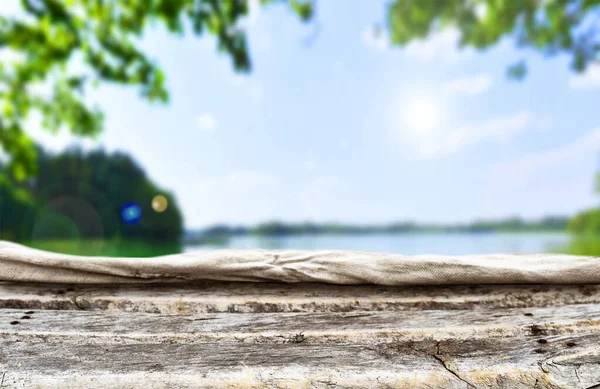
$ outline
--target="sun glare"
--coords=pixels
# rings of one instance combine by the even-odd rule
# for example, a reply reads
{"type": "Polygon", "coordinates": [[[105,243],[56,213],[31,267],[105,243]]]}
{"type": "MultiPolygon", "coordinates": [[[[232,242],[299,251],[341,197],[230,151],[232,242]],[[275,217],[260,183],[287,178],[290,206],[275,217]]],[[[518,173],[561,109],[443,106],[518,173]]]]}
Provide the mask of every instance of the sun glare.
{"type": "Polygon", "coordinates": [[[431,130],[437,127],[439,119],[439,111],[437,106],[432,101],[426,100],[416,100],[409,105],[405,113],[408,125],[413,129],[423,131],[431,130]]]}

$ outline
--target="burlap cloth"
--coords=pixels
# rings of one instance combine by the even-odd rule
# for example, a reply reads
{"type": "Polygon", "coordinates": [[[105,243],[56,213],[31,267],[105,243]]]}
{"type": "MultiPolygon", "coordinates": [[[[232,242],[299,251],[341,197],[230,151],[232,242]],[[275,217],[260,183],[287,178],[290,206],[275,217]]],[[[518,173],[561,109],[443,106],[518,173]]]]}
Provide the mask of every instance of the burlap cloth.
{"type": "Polygon", "coordinates": [[[311,251],[221,250],[186,253],[150,258],[131,258],[85,257],[53,253],[29,248],[11,242],[0,242],[0,281],[65,283],[98,284],[112,283],[187,282],[212,280],[217,281],[279,282],[313,282],[345,284],[416,285],[530,283],[559,284],[577,284],[600,283],[600,259],[593,257],[546,254],[511,254],[452,256],[426,255],[409,256],[393,254],[341,251],[311,251]]]}

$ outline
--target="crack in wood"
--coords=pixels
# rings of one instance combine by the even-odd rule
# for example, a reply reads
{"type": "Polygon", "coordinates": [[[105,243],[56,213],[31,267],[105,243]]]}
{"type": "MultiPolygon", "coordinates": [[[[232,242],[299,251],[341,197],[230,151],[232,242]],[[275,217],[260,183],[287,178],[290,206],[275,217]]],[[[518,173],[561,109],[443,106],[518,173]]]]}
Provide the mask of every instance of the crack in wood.
{"type": "Polygon", "coordinates": [[[153,381],[172,387],[183,387],[192,381],[203,387],[215,387],[214,382],[225,380],[231,388],[243,380],[252,380],[253,387],[374,387],[473,388],[496,385],[504,387],[600,389],[600,286],[527,286],[446,287],[438,289],[307,285],[289,285],[226,283],[176,287],[172,286],[101,288],[93,287],[61,288],[65,293],[57,294],[57,286],[11,285],[0,283],[0,387],[25,387],[34,379],[44,383],[41,388],[69,388],[72,383],[85,387],[88,380],[119,381],[120,387],[148,387],[153,381]],[[30,314],[32,318],[12,327],[10,321],[30,314]]]}
{"type": "Polygon", "coordinates": [[[578,382],[581,382],[581,379],[579,375],[578,368],[579,370],[580,365],[576,364],[574,368],[574,371],[577,378],[578,382]]]}
{"type": "Polygon", "coordinates": [[[440,355],[434,354],[433,353],[433,358],[440,362],[445,369],[454,376],[458,379],[468,385],[467,386],[467,387],[476,389],[476,387],[472,384],[464,379],[455,371],[449,367],[447,361],[443,359],[440,355]]]}

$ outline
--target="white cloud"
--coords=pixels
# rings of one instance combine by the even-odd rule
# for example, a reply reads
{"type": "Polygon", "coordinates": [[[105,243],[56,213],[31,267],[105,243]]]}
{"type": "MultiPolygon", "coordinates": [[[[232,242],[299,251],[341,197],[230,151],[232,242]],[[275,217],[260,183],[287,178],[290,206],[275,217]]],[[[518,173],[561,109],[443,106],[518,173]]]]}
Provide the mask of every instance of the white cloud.
{"type": "Polygon", "coordinates": [[[298,192],[298,209],[303,219],[317,220],[323,218],[324,210],[335,210],[339,204],[350,189],[349,185],[337,176],[331,175],[322,175],[316,177],[302,187],[298,192]]]}
{"type": "Polygon", "coordinates": [[[271,30],[272,24],[270,19],[267,13],[263,12],[260,0],[249,0],[248,3],[249,11],[247,16],[238,23],[238,28],[246,31],[249,37],[249,44],[252,50],[262,53],[265,53],[270,51],[273,45],[272,34],[271,30]]]}
{"type": "Polygon", "coordinates": [[[234,72],[229,69],[227,69],[227,70],[223,77],[225,82],[230,85],[235,86],[244,86],[248,84],[249,76],[245,74],[242,74],[234,72]]]}
{"type": "Polygon", "coordinates": [[[239,171],[231,173],[224,178],[234,185],[239,189],[242,189],[243,191],[256,189],[273,183],[274,182],[274,178],[271,173],[267,172],[257,171],[239,171]]]}
{"type": "Polygon", "coordinates": [[[248,97],[252,103],[256,104],[260,104],[264,102],[265,98],[265,90],[263,85],[260,81],[252,79],[251,76],[242,75],[235,73],[228,72],[225,76],[225,81],[230,85],[238,87],[243,88],[248,97]]]}
{"type": "Polygon", "coordinates": [[[259,25],[260,19],[265,17],[265,16],[261,8],[260,0],[248,0],[248,12],[245,17],[241,18],[237,23],[236,27],[245,31],[255,28],[259,25]]]}
{"type": "Polygon", "coordinates": [[[534,127],[538,132],[543,133],[547,132],[549,130],[553,127],[554,127],[555,121],[548,117],[538,117],[534,124],[534,127]]]}
{"type": "Polygon", "coordinates": [[[78,147],[86,151],[94,149],[101,145],[99,140],[88,137],[77,136],[73,134],[66,128],[62,128],[58,132],[54,133],[43,128],[41,124],[41,115],[37,112],[33,112],[30,118],[25,122],[24,127],[26,134],[33,139],[34,142],[42,146],[47,151],[55,153],[61,152],[70,147],[78,147]]]}
{"type": "Polygon", "coordinates": [[[412,140],[416,143],[420,154],[424,157],[434,157],[453,154],[463,149],[478,143],[488,141],[505,142],[519,133],[530,128],[537,129],[546,123],[545,118],[538,118],[526,111],[524,111],[507,116],[494,118],[478,123],[457,128],[450,130],[442,130],[426,132],[423,134],[415,134],[412,140]]]}
{"type": "Polygon", "coordinates": [[[314,171],[316,170],[318,166],[317,162],[311,159],[307,160],[303,163],[303,169],[307,172],[309,173],[314,171]]]}
{"type": "Polygon", "coordinates": [[[203,226],[227,221],[233,223],[247,224],[269,219],[275,217],[278,203],[281,198],[278,181],[270,172],[258,170],[236,170],[216,175],[197,177],[185,183],[185,190],[175,190],[178,195],[178,200],[185,212],[186,220],[186,226],[203,226]],[[239,200],[241,195],[244,201],[239,200]]]}
{"type": "Polygon", "coordinates": [[[469,51],[458,49],[459,32],[455,29],[447,29],[432,36],[426,40],[413,42],[406,46],[403,51],[408,56],[423,60],[431,60],[437,58],[449,62],[454,62],[461,58],[463,58],[471,52],[469,51]]]}
{"type": "Polygon", "coordinates": [[[43,146],[45,150],[53,152],[60,152],[70,147],[77,147],[87,151],[91,150],[100,146],[100,143],[90,138],[85,138],[73,135],[68,131],[63,129],[56,134],[54,134],[41,128],[29,128],[26,133],[37,143],[43,146]]]}
{"type": "Polygon", "coordinates": [[[248,13],[248,21],[250,25],[254,25],[258,23],[258,20],[262,13],[261,7],[260,0],[249,0],[248,3],[249,12],[248,13]]]}
{"type": "Polygon", "coordinates": [[[273,44],[271,36],[267,32],[261,31],[261,34],[257,33],[251,42],[252,48],[261,53],[265,53],[269,52],[272,48],[273,44]]]}
{"type": "Polygon", "coordinates": [[[587,69],[585,73],[577,75],[571,76],[569,80],[569,86],[574,89],[585,89],[600,88],[600,65],[592,65],[587,69]]]}
{"type": "Polygon", "coordinates": [[[274,183],[275,179],[271,173],[262,171],[242,170],[228,173],[222,175],[210,176],[194,180],[192,187],[198,192],[211,193],[217,193],[223,196],[226,194],[235,195],[261,189],[274,183]]]}
{"type": "Polygon", "coordinates": [[[254,104],[261,104],[264,100],[264,95],[265,95],[263,86],[259,83],[253,83],[248,86],[248,91],[250,99],[254,104]]]}
{"type": "Polygon", "coordinates": [[[334,189],[339,189],[344,185],[343,181],[339,177],[332,175],[322,175],[314,178],[307,186],[303,194],[317,194],[322,195],[331,194],[334,189]]]}
{"type": "Polygon", "coordinates": [[[366,27],[361,33],[361,40],[367,47],[381,51],[385,50],[389,47],[388,42],[387,34],[380,30],[377,30],[371,27],[366,27]]]}
{"type": "MultiPolygon", "coordinates": [[[[396,47],[395,49],[400,51],[406,55],[421,60],[426,60],[439,59],[445,62],[455,62],[472,54],[472,50],[462,50],[458,47],[459,37],[459,30],[449,28],[435,34],[424,40],[416,40],[403,47],[396,47]]],[[[368,27],[361,31],[361,40],[366,46],[379,51],[387,51],[390,47],[389,36],[386,30],[368,27]]]]}
{"type": "Polygon", "coordinates": [[[307,152],[305,156],[304,161],[302,165],[303,170],[308,173],[314,172],[318,167],[318,163],[317,162],[314,158],[312,152],[307,152]]]}
{"type": "Polygon", "coordinates": [[[332,65],[332,70],[334,73],[338,73],[344,69],[344,62],[341,60],[336,60],[332,65]]]}
{"type": "Polygon", "coordinates": [[[202,131],[207,132],[212,132],[216,129],[217,125],[217,122],[213,115],[212,115],[208,113],[201,113],[197,118],[197,125],[202,131]]]}
{"type": "Polygon", "coordinates": [[[443,91],[451,95],[458,94],[462,94],[472,96],[476,96],[482,94],[490,88],[493,82],[492,78],[489,74],[483,73],[461,77],[444,83],[442,87],[443,91]]]}
{"type": "Polygon", "coordinates": [[[346,138],[340,138],[339,144],[341,149],[346,150],[349,148],[349,144],[346,138]]]}
{"type": "Polygon", "coordinates": [[[564,146],[554,149],[538,153],[531,154],[524,156],[519,159],[494,165],[491,170],[492,174],[514,178],[523,178],[537,172],[558,166],[562,166],[568,162],[587,154],[599,152],[600,148],[600,127],[564,146]]]}

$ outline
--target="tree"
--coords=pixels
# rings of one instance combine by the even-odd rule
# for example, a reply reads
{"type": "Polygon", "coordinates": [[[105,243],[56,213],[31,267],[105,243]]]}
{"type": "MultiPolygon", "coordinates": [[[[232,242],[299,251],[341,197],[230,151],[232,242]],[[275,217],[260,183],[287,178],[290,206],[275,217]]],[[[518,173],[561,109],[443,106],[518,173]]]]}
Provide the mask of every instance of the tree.
{"type": "Polygon", "coordinates": [[[78,149],[72,149],[60,154],[50,155],[40,152],[38,171],[37,177],[31,183],[32,192],[39,203],[43,213],[37,219],[36,229],[32,233],[37,240],[59,237],[50,235],[54,233],[57,222],[65,218],[73,224],[79,236],[58,236],[64,238],[145,240],[157,243],[161,242],[166,243],[178,242],[183,232],[183,218],[173,195],[151,182],[144,171],[130,156],[118,152],[110,154],[100,150],[85,153],[78,149]],[[121,213],[124,205],[132,202],[138,204],[143,214],[138,224],[127,224],[122,220],[121,213]],[[152,207],[152,200],[157,194],[165,197],[168,205],[164,211],[156,212],[152,207]]]}
{"type": "MultiPolygon", "coordinates": [[[[231,57],[236,71],[250,71],[251,65],[242,21],[249,11],[248,0],[21,0],[24,15],[20,16],[0,16],[0,50],[12,52],[13,56],[0,62],[0,146],[10,157],[9,169],[16,178],[23,179],[35,173],[36,148],[24,128],[26,120],[35,112],[41,115],[43,128],[53,132],[66,128],[75,135],[95,137],[103,130],[102,111],[86,102],[85,93],[92,86],[102,83],[114,83],[138,87],[144,99],[165,103],[168,99],[165,75],[157,64],[140,49],[139,40],[150,25],[162,24],[172,34],[183,34],[189,29],[197,36],[207,33],[216,37],[218,49],[231,57]]],[[[402,46],[448,28],[456,28],[460,35],[460,45],[483,50],[497,44],[504,36],[515,40],[521,47],[530,47],[549,55],[564,53],[571,55],[573,67],[578,72],[585,70],[590,63],[600,60],[600,35],[597,27],[600,16],[600,0],[393,0],[388,5],[387,25],[392,44],[402,46]]],[[[310,20],[314,10],[311,0],[260,0],[260,4],[285,3],[304,21],[310,20]]],[[[526,73],[525,63],[520,61],[507,71],[511,77],[522,78],[526,73]]]]}
{"type": "MultiPolygon", "coordinates": [[[[600,255],[600,207],[584,210],[579,212],[570,219],[567,226],[567,231],[574,235],[573,239],[569,246],[569,252],[581,255],[600,255]]],[[[596,194],[600,195],[600,173],[597,173],[595,181],[595,186],[594,190],[596,194]]]]}
{"type": "Polygon", "coordinates": [[[0,240],[22,241],[30,237],[35,215],[38,212],[39,208],[32,195],[24,188],[15,186],[8,177],[0,174],[0,240]]]}
{"type": "MultiPolygon", "coordinates": [[[[36,148],[24,128],[25,121],[36,111],[41,115],[43,128],[55,133],[65,127],[76,135],[93,137],[99,134],[103,127],[101,109],[89,106],[85,99],[85,92],[91,86],[107,82],[139,87],[142,96],[150,101],[166,102],[168,98],[165,77],[159,66],[139,48],[139,39],[150,25],[161,24],[172,34],[183,34],[189,27],[197,36],[207,33],[216,37],[219,51],[224,52],[232,58],[234,69],[247,72],[251,67],[245,32],[241,26],[242,18],[249,13],[248,0],[21,0],[24,16],[0,16],[0,49],[11,52],[14,58],[0,62],[0,146],[11,158],[8,167],[17,179],[23,179],[35,173],[36,148]],[[73,70],[74,61],[86,70],[78,73],[73,70]],[[49,91],[41,94],[40,89],[49,91]]],[[[301,0],[283,0],[303,20],[310,20],[313,11],[312,3],[301,0]]],[[[263,6],[278,0],[261,0],[263,6]]]]}
{"type": "Polygon", "coordinates": [[[16,241],[25,243],[58,240],[78,241],[82,240],[143,241],[154,244],[169,245],[179,244],[183,233],[183,218],[174,196],[153,183],[131,157],[120,152],[109,154],[100,149],[86,153],[78,149],[71,149],[55,155],[45,153],[41,148],[37,148],[37,177],[24,182],[15,182],[0,165],[0,239],[16,241]],[[122,217],[123,206],[132,202],[138,204],[142,213],[141,219],[136,224],[127,224],[122,217]],[[161,195],[167,199],[166,208],[156,211],[152,206],[153,197],[161,195]]]}
{"type": "MultiPolygon", "coordinates": [[[[445,29],[454,28],[460,33],[459,46],[484,50],[495,45],[503,38],[511,38],[522,48],[532,48],[547,55],[566,53],[572,57],[572,66],[575,71],[582,72],[593,62],[600,62],[600,0],[454,0],[434,1],[412,0],[394,0],[388,6],[388,14],[387,23],[391,44],[403,46],[413,41],[424,39],[445,29]]],[[[508,76],[519,79],[526,75],[526,64],[522,60],[508,68],[508,76]]]]}

